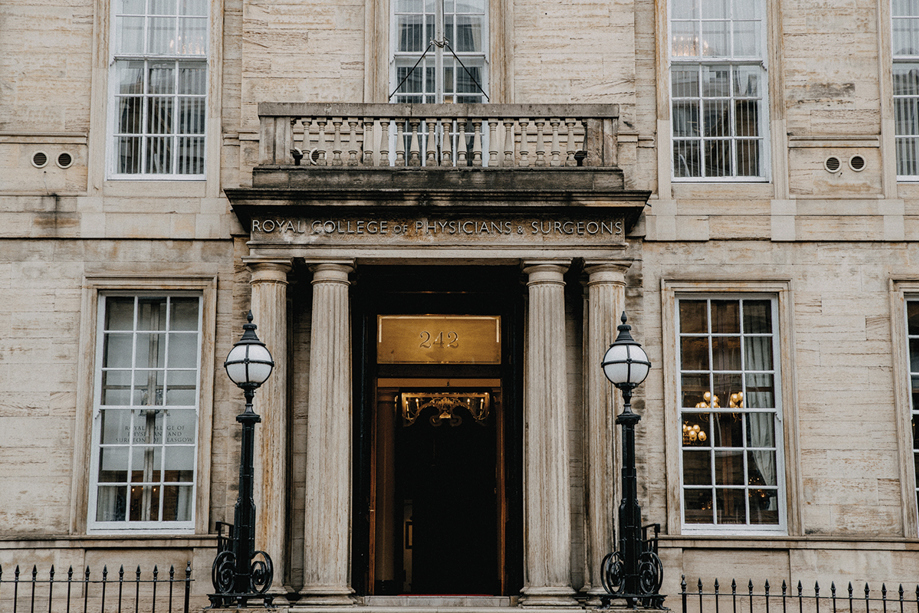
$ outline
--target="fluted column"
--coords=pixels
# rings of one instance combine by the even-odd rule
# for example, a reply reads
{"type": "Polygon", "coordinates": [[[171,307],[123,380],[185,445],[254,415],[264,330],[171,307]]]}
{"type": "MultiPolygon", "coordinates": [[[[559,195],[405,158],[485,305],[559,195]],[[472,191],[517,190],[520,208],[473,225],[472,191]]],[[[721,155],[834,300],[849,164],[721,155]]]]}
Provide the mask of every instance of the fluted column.
{"type": "Polygon", "coordinates": [[[251,273],[251,308],[259,336],[271,353],[275,363],[272,375],[259,389],[255,399],[255,408],[262,418],[256,433],[255,482],[255,498],[257,513],[255,541],[256,549],[267,552],[274,563],[274,591],[284,594],[286,546],[287,540],[285,532],[286,523],[287,425],[287,373],[288,365],[287,342],[287,276],[291,268],[290,260],[246,260],[251,273]]]}
{"type": "Polygon", "coordinates": [[[306,513],[304,537],[304,584],[300,604],[351,605],[350,568],[351,488],[351,419],[352,411],[351,336],[348,274],[353,271],[353,262],[319,264],[312,267],[313,287],[305,492],[306,496],[306,513]]]}
{"type": "Polygon", "coordinates": [[[567,391],[566,386],[564,282],[563,277],[569,262],[525,262],[524,272],[528,275],[528,312],[526,342],[525,419],[524,452],[525,490],[525,576],[520,605],[530,607],[542,606],[557,607],[576,606],[571,585],[570,543],[571,539],[567,391]]]}
{"type": "MultiPolygon", "coordinates": [[[[600,365],[605,352],[615,339],[619,314],[624,308],[625,273],[629,265],[613,263],[595,263],[588,261],[585,267],[587,275],[587,313],[584,336],[587,344],[585,366],[587,387],[585,398],[587,443],[586,447],[587,493],[587,535],[589,595],[594,596],[605,593],[601,581],[601,563],[604,556],[615,549],[614,538],[614,521],[618,486],[615,469],[614,436],[615,393],[613,387],[605,377],[600,365]]],[[[599,600],[592,597],[591,604],[599,604],[599,600]]]]}

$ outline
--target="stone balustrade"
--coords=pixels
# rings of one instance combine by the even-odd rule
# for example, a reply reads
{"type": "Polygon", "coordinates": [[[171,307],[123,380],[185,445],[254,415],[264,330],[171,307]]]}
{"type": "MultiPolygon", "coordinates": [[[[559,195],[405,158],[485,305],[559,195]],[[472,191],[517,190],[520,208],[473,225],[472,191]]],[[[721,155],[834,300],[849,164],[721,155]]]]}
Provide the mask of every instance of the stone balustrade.
{"type": "Polygon", "coordinates": [[[618,104],[562,104],[556,105],[504,104],[452,104],[260,103],[260,109],[259,165],[295,165],[307,168],[335,167],[386,168],[420,167],[491,168],[565,167],[581,166],[617,167],[618,104]]]}

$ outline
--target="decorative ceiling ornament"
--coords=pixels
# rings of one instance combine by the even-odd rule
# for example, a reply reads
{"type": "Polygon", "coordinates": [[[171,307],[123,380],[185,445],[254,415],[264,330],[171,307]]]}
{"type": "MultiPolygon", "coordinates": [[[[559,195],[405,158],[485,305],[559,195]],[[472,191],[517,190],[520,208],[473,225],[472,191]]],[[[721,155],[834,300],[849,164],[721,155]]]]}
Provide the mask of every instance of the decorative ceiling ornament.
{"type": "Polygon", "coordinates": [[[397,403],[397,408],[400,409],[404,427],[408,427],[414,424],[424,410],[432,408],[436,411],[428,418],[433,427],[438,427],[446,423],[453,427],[459,426],[463,420],[462,416],[456,412],[460,409],[466,409],[473,418],[477,424],[484,426],[490,412],[491,397],[489,392],[458,392],[426,393],[404,392],[401,396],[401,403],[397,403]]]}

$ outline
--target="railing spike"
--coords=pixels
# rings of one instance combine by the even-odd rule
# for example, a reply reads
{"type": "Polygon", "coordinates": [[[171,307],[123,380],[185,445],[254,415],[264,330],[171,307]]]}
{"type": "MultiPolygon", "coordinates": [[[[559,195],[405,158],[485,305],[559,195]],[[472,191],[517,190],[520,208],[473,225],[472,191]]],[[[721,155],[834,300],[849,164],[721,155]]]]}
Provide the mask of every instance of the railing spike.
{"type": "Polygon", "coordinates": [[[699,592],[701,592],[703,588],[703,585],[700,577],[698,580],[698,588],[699,592]]]}
{"type": "Polygon", "coordinates": [[[766,594],[768,594],[770,589],[770,584],[768,579],[766,579],[764,585],[764,589],[766,594]]]}
{"type": "Polygon", "coordinates": [[[753,579],[749,579],[748,584],[748,590],[751,595],[752,593],[754,588],[752,580],[753,579]]]}
{"type": "Polygon", "coordinates": [[[37,566],[35,565],[33,565],[32,576],[32,581],[34,582],[37,576],[37,566]]]}
{"type": "Polygon", "coordinates": [[[73,569],[72,564],[70,567],[69,565],[67,576],[68,574],[68,582],[72,580],[73,572],[74,572],[73,569]]]}
{"type": "Polygon", "coordinates": [[[736,580],[734,579],[733,578],[731,583],[732,591],[732,592],[736,592],[736,580]]]}
{"type": "Polygon", "coordinates": [[[687,585],[686,582],[686,577],[684,573],[682,576],[681,574],[681,584],[680,582],[681,587],[681,591],[685,593],[687,585]]]}
{"type": "Polygon", "coordinates": [[[783,596],[787,593],[787,584],[785,580],[783,579],[781,588],[783,596]]]}
{"type": "Polygon", "coordinates": [[[802,595],[803,591],[803,586],[801,581],[799,580],[797,584],[797,589],[799,596],[802,595]]]}
{"type": "Polygon", "coordinates": [[[716,594],[719,590],[720,586],[718,578],[715,578],[714,583],[714,587],[716,594]]]}
{"type": "Polygon", "coordinates": [[[868,599],[870,594],[870,588],[868,583],[866,581],[864,590],[865,594],[865,598],[868,599]]]}

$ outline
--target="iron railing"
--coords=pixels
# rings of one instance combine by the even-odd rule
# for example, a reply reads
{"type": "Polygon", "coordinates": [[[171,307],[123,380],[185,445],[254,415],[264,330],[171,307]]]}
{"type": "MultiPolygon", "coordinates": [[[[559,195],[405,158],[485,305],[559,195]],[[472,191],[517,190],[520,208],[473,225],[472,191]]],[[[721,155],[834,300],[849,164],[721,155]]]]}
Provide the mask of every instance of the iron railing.
{"type": "Polygon", "coordinates": [[[167,613],[190,613],[191,562],[187,562],[184,577],[176,575],[175,567],[171,565],[167,574],[163,577],[155,565],[151,575],[143,576],[139,565],[135,572],[127,571],[121,565],[116,577],[105,565],[100,576],[92,574],[89,567],[82,571],[69,568],[65,577],[57,574],[53,565],[46,577],[40,577],[36,565],[23,573],[17,565],[11,575],[0,566],[0,613],[59,613],[88,613],[92,611],[126,613],[155,613],[159,611],[167,613]]]}
{"type": "Polygon", "coordinates": [[[831,582],[829,591],[822,590],[818,581],[814,583],[812,592],[805,593],[804,584],[800,580],[793,587],[783,580],[779,589],[774,589],[767,579],[758,591],[750,579],[744,587],[732,579],[729,589],[723,589],[718,580],[714,580],[712,589],[706,591],[700,578],[694,588],[689,588],[684,574],[681,581],[682,613],[822,613],[907,613],[919,613],[919,585],[906,591],[901,583],[896,590],[889,590],[884,582],[879,589],[872,589],[867,582],[862,588],[850,582],[843,588],[837,588],[835,582],[831,582]]]}

